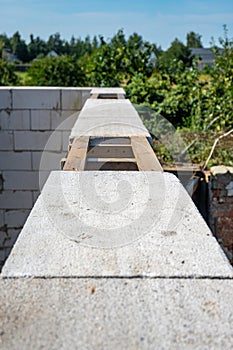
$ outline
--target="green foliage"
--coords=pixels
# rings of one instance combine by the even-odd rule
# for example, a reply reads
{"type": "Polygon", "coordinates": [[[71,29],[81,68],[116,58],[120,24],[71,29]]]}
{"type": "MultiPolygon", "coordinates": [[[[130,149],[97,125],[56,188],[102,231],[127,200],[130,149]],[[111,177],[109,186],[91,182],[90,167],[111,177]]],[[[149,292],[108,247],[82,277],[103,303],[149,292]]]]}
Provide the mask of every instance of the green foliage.
{"type": "Polygon", "coordinates": [[[12,49],[13,54],[21,61],[25,63],[26,62],[28,62],[29,58],[27,45],[26,44],[24,40],[22,40],[20,35],[18,31],[17,31],[10,40],[10,44],[12,49]]]}
{"type": "Polygon", "coordinates": [[[192,62],[191,56],[191,52],[188,47],[183,44],[182,42],[177,39],[175,39],[171,44],[171,45],[168,50],[164,51],[159,58],[156,66],[159,71],[161,72],[165,72],[169,74],[172,74],[177,71],[177,68],[176,63],[180,61],[182,62],[184,67],[190,67],[192,62]]]}
{"type": "Polygon", "coordinates": [[[189,48],[202,48],[203,46],[201,40],[201,35],[199,35],[199,34],[192,31],[188,33],[186,37],[186,46],[189,48]]]}
{"type": "Polygon", "coordinates": [[[31,67],[28,71],[28,76],[26,82],[27,85],[48,86],[83,86],[84,82],[84,74],[78,63],[74,58],[66,56],[57,57],[45,58],[34,62],[31,67]]]}
{"type": "Polygon", "coordinates": [[[153,70],[152,53],[155,53],[156,49],[155,45],[150,44],[142,39],[142,37],[135,33],[126,40],[125,36],[122,30],[119,30],[115,36],[108,42],[104,42],[103,38],[100,38],[101,43],[99,48],[94,51],[88,58],[84,57],[81,62],[85,66],[86,72],[86,76],[88,85],[97,86],[119,86],[124,83],[130,81],[134,75],[140,73],[148,77],[152,74],[153,70]]]}
{"type": "Polygon", "coordinates": [[[18,85],[19,81],[19,80],[17,76],[14,71],[14,67],[13,65],[8,63],[1,59],[0,60],[0,86],[18,85]]]}

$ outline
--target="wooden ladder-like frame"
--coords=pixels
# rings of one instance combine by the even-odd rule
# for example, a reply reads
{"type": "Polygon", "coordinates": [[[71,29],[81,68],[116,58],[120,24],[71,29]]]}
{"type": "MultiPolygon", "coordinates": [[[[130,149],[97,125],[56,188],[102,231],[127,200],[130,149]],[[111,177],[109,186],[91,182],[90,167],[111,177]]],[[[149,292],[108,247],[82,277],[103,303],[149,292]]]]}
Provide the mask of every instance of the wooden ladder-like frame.
{"type": "Polygon", "coordinates": [[[139,136],[123,137],[95,138],[91,138],[88,136],[82,136],[78,138],[74,138],[69,150],[67,158],[64,164],[63,170],[68,171],[102,170],[129,170],[144,171],[163,171],[161,166],[153,150],[146,137],[139,136]]]}

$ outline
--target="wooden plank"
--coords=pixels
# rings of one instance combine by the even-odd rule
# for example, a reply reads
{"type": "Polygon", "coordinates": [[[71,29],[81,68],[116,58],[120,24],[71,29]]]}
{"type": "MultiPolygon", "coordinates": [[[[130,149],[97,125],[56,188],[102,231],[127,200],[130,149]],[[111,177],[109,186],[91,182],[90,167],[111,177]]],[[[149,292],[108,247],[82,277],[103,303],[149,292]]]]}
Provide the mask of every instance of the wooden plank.
{"type": "Polygon", "coordinates": [[[100,144],[102,145],[91,147],[89,147],[87,157],[100,158],[134,158],[134,156],[131,145],[116,145],[110,144],[112,145],[108,145],[100,144]]]}
{"type": "Polygon", "coordinates": [[[90,99],[98,99],[99,94],[92,94],[90,97],[90,99]]]}
{"type": "Polygon", "coordinates": [[[80,136],[82,137],[76,138],[74,139],[69,153],[68,154],[67,160],[64,166],[63,170],[68,171],[80,171],[84,170],[86,161],[86,157],[88,146],[89,141],[89,137],[85,136],[80,136]]]}
{"type": "Polygon", "coordinates": [[[135,136],[131,136],[131,143],[134,155],[137,163],[138,169],[140,171],[163,171],[163,170],[155,154],[148,141],[146,137],[135,136]]]}
{"type": "Polygon", "coordinates": [[[130,145],[131,143],[130,138],[128,137],[90,137],[89,145],[92,146],[97,146],[106,145],[110,146],[111,145],[115,146],[122,145],[130,145]]]}

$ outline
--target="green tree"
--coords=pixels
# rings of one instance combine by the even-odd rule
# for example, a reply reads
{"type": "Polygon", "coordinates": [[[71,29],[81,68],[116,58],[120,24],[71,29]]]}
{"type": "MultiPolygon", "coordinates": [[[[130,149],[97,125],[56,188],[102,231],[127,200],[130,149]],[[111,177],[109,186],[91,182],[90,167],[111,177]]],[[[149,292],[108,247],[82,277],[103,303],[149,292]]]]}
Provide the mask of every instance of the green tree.
{"type": "Polygon", "coordinates": [[[11,47],[14,54],[19,60],[20,61],[25,62],[23,63],[28,62],[29,57],[28,52],[27,46],[24,40],[22,40],[20,35],[18,31],[12,36],[12,37],[10,40],[11,47]]]}
{"type": "Polygon", "coordinates": [[[186,37],[186,46],[189,48],[202,48],[203,46],[201,41],[201,37],[203,37],[197,33],[196,33],[192,31],[188,33],[186,37]]]}
{"type": "Polygon", "coordinates": [[[32,33],[30,36],[30,41],[28,45],[28,49],[29,61],[31,61],[38,57],[40,55],[45,56],[49,53],[48,48],[44,40],[40,39],[40,37],[36,37],[35,39],[32,33]]]}
{"type": "Polygon", "coordinates": [[[28,71],[28,78],[26,82],[27,85],[44,86],[83,86],[85,81],[84,73],[81,68],[76,59],[66,56],[60,56],[58,57],[44,58],[33,63],[31,67],[28,71]]]}
{"type": "Polygon", "coordinates": [[[167,50],[162,53],[158,61],[156,66],[158,70],[169,73],[173,73],[176,68],[176,67],[175,63],[180,61],[183,63],[183,67],[190,67],[192,63],[191,54],[191,52],[188,47],[183,44],[182,42],[177,39],[175,39],[171,44],[171,45],[167,50]]]}
{"type": "Polygon", "coordinates": [[[14,65],[4,61],[5,60],[0,59],[0,86],[18,85],[19,84],[19,80],[17,76],[14,71],[14,65]]]}

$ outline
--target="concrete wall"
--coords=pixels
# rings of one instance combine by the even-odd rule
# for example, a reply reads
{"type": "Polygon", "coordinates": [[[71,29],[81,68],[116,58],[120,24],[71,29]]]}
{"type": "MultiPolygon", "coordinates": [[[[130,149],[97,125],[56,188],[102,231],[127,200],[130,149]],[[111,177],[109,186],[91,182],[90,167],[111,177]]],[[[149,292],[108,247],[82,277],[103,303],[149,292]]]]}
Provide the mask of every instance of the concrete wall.
{"type": "Polygon", "coordinates": [[[217,166],[211,168],[210,186],[209,217],[209,222],[212,230],[219,242],[222,246],[230,261],[233,265],[233,167],[217,166]]]}
{"type": "Polygon", "coordinates": [[[51,170],[58,170],[60,166],[60,160],[66,153],[70,131],[77,117],[74,113],[81,110],[84,103],[90,94],[90,89],[86,88],[48,88],[20,87],[16,88],[6,87],[0,87],[0,268],[10,251],[39,193],[40,188],[46,179],[51,170]]]}

